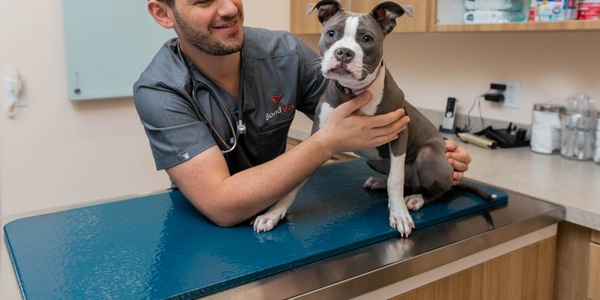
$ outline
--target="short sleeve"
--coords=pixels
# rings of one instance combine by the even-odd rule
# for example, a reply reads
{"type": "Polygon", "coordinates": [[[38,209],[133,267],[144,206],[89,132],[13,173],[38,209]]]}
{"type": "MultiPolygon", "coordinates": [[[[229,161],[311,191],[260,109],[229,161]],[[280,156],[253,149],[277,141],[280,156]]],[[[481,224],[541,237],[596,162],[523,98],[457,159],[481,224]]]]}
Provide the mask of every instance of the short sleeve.
{"type": "Polygon", "coordinates": [[[170,90],[166,87],[157,86],[151,87],[138,82],[134,88],[134,98],[135,106],[148,138],[157,169],[166,169],[181,163],[216,144],[208,128],[195,113],[186,94],[182,94],[175,90],[170,90]]]}

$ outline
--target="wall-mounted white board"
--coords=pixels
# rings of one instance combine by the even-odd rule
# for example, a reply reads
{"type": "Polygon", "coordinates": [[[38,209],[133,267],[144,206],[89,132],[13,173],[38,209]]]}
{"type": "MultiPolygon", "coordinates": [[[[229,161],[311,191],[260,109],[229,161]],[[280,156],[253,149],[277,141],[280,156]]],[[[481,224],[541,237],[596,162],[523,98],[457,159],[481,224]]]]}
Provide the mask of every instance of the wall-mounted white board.
{"type": "Polygon", "coordinates": [[[69,100],[84,100],[126,97],[132,96],[133,85],[141,73],[147,66],[161,46],[169,39],[175,37],[174,31],[163,28],[154,21],[146,9],[147,0],[111,0],[95,1],[91,0],[62,0],[63,5],[68,87],[69,100]]]}

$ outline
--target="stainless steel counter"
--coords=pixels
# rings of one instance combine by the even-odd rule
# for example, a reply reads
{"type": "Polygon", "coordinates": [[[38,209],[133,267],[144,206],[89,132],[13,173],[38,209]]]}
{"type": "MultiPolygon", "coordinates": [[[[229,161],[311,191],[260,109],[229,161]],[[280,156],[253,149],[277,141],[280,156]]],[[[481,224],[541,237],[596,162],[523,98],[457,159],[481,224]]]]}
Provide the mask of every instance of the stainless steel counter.
{"type": "Polygon", "coordinates": [[[412,233],[408,239],[394,238],[265,278],[209,296],[213,299],[274,299],[291,298],[316,299],[351,298],[379,289],[434,269],[543,229],[564,220],[565,211],[563,207],[509,191],[509,200],[507,205],[492,208],[486,211],[419,230],[412,233]]]}

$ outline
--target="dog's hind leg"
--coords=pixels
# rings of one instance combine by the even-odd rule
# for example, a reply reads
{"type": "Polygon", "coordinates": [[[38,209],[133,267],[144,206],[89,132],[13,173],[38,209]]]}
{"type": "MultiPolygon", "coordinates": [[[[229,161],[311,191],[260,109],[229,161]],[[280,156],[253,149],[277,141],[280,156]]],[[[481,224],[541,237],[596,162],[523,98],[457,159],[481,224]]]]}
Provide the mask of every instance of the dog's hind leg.
{"type": "Polygon", "coordinates": [[[387,178],[377,177],[369,177],[362,187],[367,188],[372,190],[385,189],[387,188],[387,178]]]}
{"type": "Polygon", "coordinates": [[[421,207],[422,208],[425,203],[425,201],[422,194],[413,194],[405,197],[405,202],[408,210],[418,211],[421,207]]]}
{"type": "Polygon", "coordinates": [[[360,152],[360,155],[367,158],[367,163],[370,168],[382,174],[387,175],[384,177],[369,177],[367,181],[364,183],[363,187],[373,190],[383,189],[387,189],[387,180],[390,170],[390,165],[391,163],[389,159],[383,159],[379,158],[375,159],[374,157],[378,157],[374,154],[378,150],[373,150],[371,151],[366,151],[360,152]]]}
{"type": "Polygon", "coordinates": [[[419,152],[415,161],[411,164],[406,166],[406,181],[407,189],[412,194],[421,196],[407,197],[407,205],[409,209],[417,210],[423,205],[431,201],[436,200],[452,187],[452,180],[453,168],[448,162],[444,154],[443,149],[436,149],[429,147],[424,147],[419,152]]]}

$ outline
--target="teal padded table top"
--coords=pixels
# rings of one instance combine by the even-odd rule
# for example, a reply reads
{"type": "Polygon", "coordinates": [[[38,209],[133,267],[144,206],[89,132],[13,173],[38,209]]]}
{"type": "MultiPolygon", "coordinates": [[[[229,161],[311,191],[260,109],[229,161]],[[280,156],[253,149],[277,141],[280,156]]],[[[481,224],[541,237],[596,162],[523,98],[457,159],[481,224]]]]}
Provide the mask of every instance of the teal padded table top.
{"type": "MultiPolygon", "coordinates": [[[[388,226],[387,192],[366,190],[361,186],[369,176],[377,175],[361,160],[322,167],[316,171],[299,194],[289,216],[271,232],[257,234],[246,224],[231,228],[220,228],[203,217],[177,190],[15,220],[4,226],[8,249],[24,296],[29,299],[159,299],[175,297],[185,299],[203,296],[390,238],[399,238],[399,234],[388,226]]],[[[482,185],[486,191],[497,193],[499,197],[490,203],[465,192],[452,190],[447,198],[424,206],[420,211],[411,213],[416,224],[416,230],[507,202],[508,193],[482,185]]]]}

